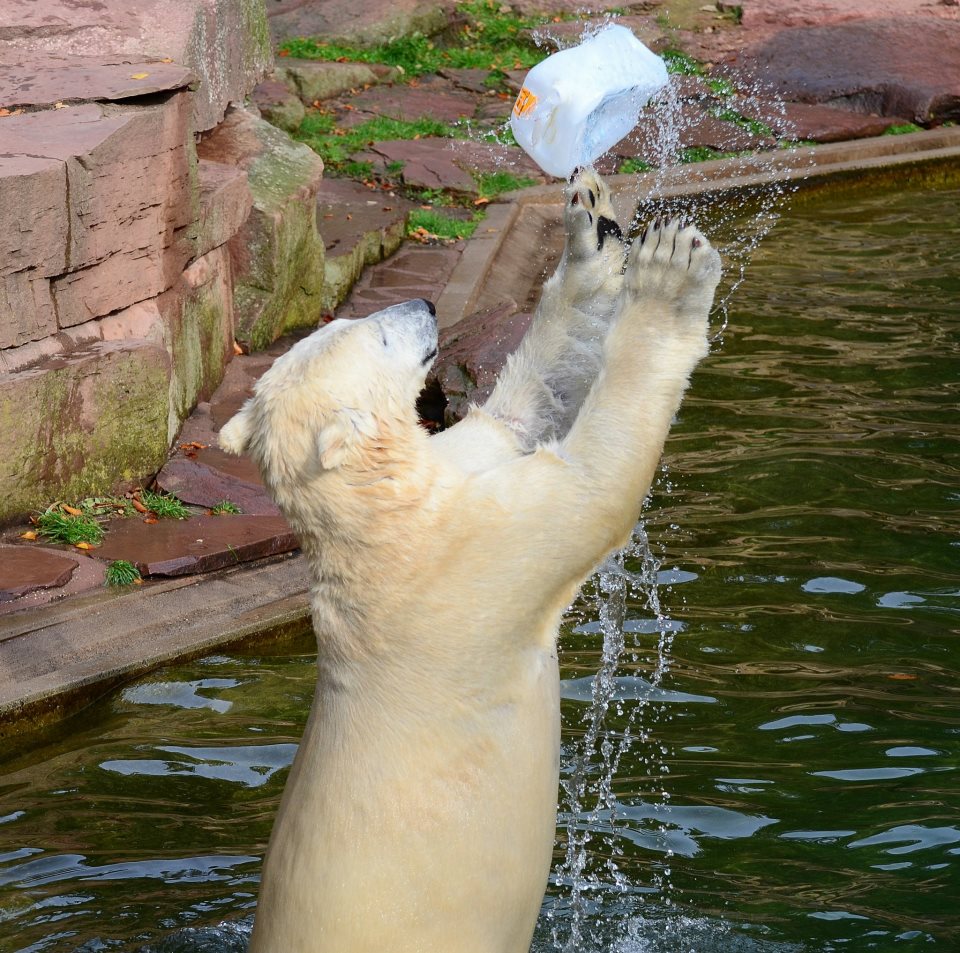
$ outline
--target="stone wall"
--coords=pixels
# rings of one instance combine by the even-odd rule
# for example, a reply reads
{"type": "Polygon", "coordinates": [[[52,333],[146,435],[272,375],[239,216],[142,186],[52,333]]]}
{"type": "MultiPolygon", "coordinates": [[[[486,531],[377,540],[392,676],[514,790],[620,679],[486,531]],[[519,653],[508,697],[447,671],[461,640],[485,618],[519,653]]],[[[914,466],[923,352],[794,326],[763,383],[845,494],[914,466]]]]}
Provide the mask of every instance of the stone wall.
{"type": "Polygon", "coordinates": [[[120,489],[148,478],[161,466],[186,414],[218,386],[238,339],[245,346],[262,347],[291,327],[317,323],[324,248],[316,230],[315,205],[323,169],[320,158],[239,105],[272,63],[264,0],[134,0],[106,8],[95,0],[40,0],[0,8],[0,524],[59,500],[120,489]]]}

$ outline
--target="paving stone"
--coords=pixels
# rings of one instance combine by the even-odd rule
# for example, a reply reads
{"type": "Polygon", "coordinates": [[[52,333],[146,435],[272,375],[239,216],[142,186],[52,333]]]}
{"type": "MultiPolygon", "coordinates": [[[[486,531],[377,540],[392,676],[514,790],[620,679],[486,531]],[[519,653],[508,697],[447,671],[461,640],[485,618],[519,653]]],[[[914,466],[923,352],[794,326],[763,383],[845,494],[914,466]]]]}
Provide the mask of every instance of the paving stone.
{"type": "Polygon", "coordinates": [[[51,106],[58,102],[69,103],[97,101],[116,101],[189,87],[197,82],[190,68],[174,63],[121,60],[114,57],[75,56],[71,57],[40,54],[14,62],[0,57],[0,104],[9,109],[20,107],[34,108],[51,106]]]}
{"type": "Polygon", "coordinates": [[[689,148],[709,148],[724,152],[734,152],[772,147],[775,143],[774,138],[760,136],[732,122],[719,119],[696,106],[683,105],[668,113],[669,119],[665,119],[663,113],[645,113],[632,132],[609,150],[609,154],[623,158],[639,158],[656,166],[675,162],[677,151],[689,148]]]}
{"type": "Polygon", "coordinates": [[[76,0],[33,0],[29,3],[0,3],[0,62],[21,62],[44,53],[62,57],[90,56],[125,59],[135,64],[170,59],[174,67],[185,67],[197,77],[197,90],[190,100],[192,129],[202,132],[218,124],[229,102],[241,100],[265,73],[272,59],[263,0],[134,0],[122,5],[94,5],[76,0]]]}
{"type": "Polygon", "coordinates": [[[343,300],[366,266],[371,265],[391,255],[400,245],[405,235],[407,219],[413,204],[398,196],[370,189],[347,179],[325,179],[318,193],[317,206],[318,227],[325,244],[324,282],[322,308],[324,313],[331,313],[343,300]]]}
{"type": "Polygon", "coordinates": [[[568,14],[583,15],[589,13],[601,13],[607,11],[628,11],[634,7],[644,9],[657,4],[662,0],[647,0],[647,2],[625,3],[614,0],[558,0],[509,0],[508,6],[521,15],[527,17],[542,15],[559,15],[568,14]]]}
{"type": "Polygon", "coordinates": [[[480,141],[426,137],[418,140],[387,140],[373,143],[368,151],[355,154],[352,159],[369,162],[379,171],[383,172],[395,163],[404,163],[400,175],[404,183],[413,188],[440,189],[471,194],[477,194],[478,186],[471,172],[482,173],[504,171],[539,182],[545,181],[544,174],[529,157],[518,148],[480,141]]]}
{"type": "Polygon", "coordinates": [[[438,358],[427,379],[427,388],[439,387],[446,400],[443,424],[450,427],[463,417],[472,403],[480,403],[489,396],[508,355],[517,348],[532,319],[532,315],[518,312],[515,301],[508,300],[493,308],[468,316],[458,323],[441,331],[438,358]]]}
{"type": "Polygon", "coordinates": [[[460,258],[465,243],[458,242],[441,247],[407,244],[389,260],[368,268],[336,313],[336,317],[363,317],[375,311],[394,304],[420,297],[436,302],[460,258]]]}
{"type": "Polygon", "coordinates": [[[396,68],[384,65],[349,62],[328,62],[283,58],[277,61],[275,76],[297,94],[303,103],[310,105],[315,102],[329,99],[350,91],[397,79],[401,74],[396,68]]]}
{"type": "MultiPolygon", "coordinates": [[[[588,35],[593,34],[604,21],[601,17],[588,18],[588,15],[578,10],[576,19],[548,23],[523,32],[540,46],[551,52],[555,49],[562,49],[577,45],[588,35]]],[[[642,43],[655,52],[659,53],[671,46],[671,36],[652,16],[634,15],[618,16],[613,22],[630,30],[642,43]]]]}
{"type": "Polygon", "coordinates": [[[339,41],[355,45],[372,46],[417,33],[430,36],[446,28],[448,20],[447,5],[433,0],[394,0],[386,7],[381,0],[275,0],[269,4],[268,13],[271,32],[278,42],[294,37],[310,37],[321,36],[330,41],[339,41]]]}
{"type": "Polygon", "coordinates": [[[34,590],[61,587],[69,581],[79,563],[77,559],[37,547],[0,545],[0,603],[16,599],[34,590]]]}
{"type": "Polygon", "coordinates": [[[424,117],[450,123],[473,116],[476,108],[476,96],[456,88],[439,89],[433,84],[422,86],[409,84],[400,86],[376,86],[350,97],[350,105],[358,112],[409,121],[413,121],[424,117]]]}
{"type": "Polygon", "coordinates": [[[799,27],[781,31],[718,67],[718,72],[746,85],[754,78],[762,87],[771,89],[776,97],[801,102],[835,105],[870,114],[906,117],[923,124],[960,118],[960,20],[952,21],[930,17],[864,20],[814,27],[799,27]]]}
{"type": "Polygon", "coordinates": [[[143,576],[176,576],[208,572],[232,566],[239,563],[292,551],[298,547],[298,541],[284,519],[278,516],[223,515],[219,516],[200,516],[185,520],[161,520],[152,525],[135,518],[111,521],[104,543],[96,550],[98,558],[109,561],[123,559],[136,565],[143,576]]]}
{"type": "Polygon", "coordinates": [[[487,84],[493,74],[491,70],[475,68],[445,68],[438,71],[440,76],[451,81],[455,87],[474,93],[486,95],[492,88],[487,84]]]}
{"type": "Polygon", "coordinates": [[[199,211],[197,224],[196,253],[201,256],[224,244],[240,231],[252,208],[252,198],[246,171],[231,165],[202,159],[198,161],[199,211]]]}
{"type": "Polygon", "coordinates": [[[165,491],[173,494],[186,503],[206,507],[212,507],[221,501],[228,500],[238,506],[244,515],[279,515],[279,509],[272,501],[261,483],[251,483],[233,476],[205,463],[182,456],[175,456],[167,462],[156,477],[157,484],[165,491]]]}
{"type": "Polygon", "coordinates": [[[290,133],[296,132],[302,123],[306,113],[305,106],[299,97],[291,91],[285,83],[275,79],[267,79],[258,84],[250,94],[249,100],[259,111],[262,117],[272,124],[290,133]]]}
{"type": "MultiPolygon", "coordinates": [[[[105,582],[105,564],[87,553],[83,554],[73,548],[45,547],[34,544],[17,544],[9,549],[27,549],[34,553],[46,553],[57,558],[69,560],[75,566],[66,582],[60,585],[41,588],[29,588],[16,598],[5,600],[0,595],[0,616],[8,616],[15,613],[28,611],[50,603],[104,588],[105,582]]],[[[8,549],[0,544],[0,574],[2,574],[8,549]]]]}
{"type": "Polygon", "coordinates": [[[797,140],[824,143],[851,140],[881,135],[893,125],[908,121],[894,117],[881,117],[836,107],[795,103],[760,103],[744,105],[741,110],[747,116],[764,122],[780,137],[797,140]]]}
{"type": "MultiPolygon", "coordinates": [[[[882,18],[890,15],[892,6],[888,0],[804,0],[738,0],[728,5],[739,7],[742,28],[752,34],[777,32],[786,28],[800,26],[819,26],[853,20],[882,18]]],[[[960,10],[956,5],[948,3],[933,3],[928,0],[896,0],[896,11],[899,18],[922,16],[931,16],[949,19],[960,20],[960,10]]]]}
{"type": "Polygon", "coordinates": [[[221,124],[197,145],[199,158],[231,165],[247,172],[254,208],[238,233],[229,243],[234,273],[236,335],[248,348],[262,349],[283,333],[297,327],[314,327],[320,316],[324,249],[316,227],[316,194],[322,179],[323,163],[319,156],[247,109],[233,106],[221,124]]]}

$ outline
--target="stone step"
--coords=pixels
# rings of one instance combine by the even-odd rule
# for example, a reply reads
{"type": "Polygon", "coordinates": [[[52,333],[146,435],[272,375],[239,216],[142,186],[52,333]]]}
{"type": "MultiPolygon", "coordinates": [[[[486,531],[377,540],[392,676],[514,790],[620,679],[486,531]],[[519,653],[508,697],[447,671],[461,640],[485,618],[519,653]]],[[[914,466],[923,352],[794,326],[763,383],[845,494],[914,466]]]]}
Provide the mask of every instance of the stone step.
{"type": "Polygon", "coordinates": [[[134,518],[111,521],[104,542],[95,552],[99,559],[109,561],[123,559],[135,565],[143,576],[177,576],[208,572],[233,566],[245,562],[292,551],[298,548],[299,543],[284,519],[278,516],[252,515],[222,515],[218,516],[200,516],[185,520],[163,520],[151,525],[134,518]]]}
{"type": "Polygon", "coordinates": [[[324,285],[322,297],[322,312],[330,315],[342,302],[365,268],[390,256],[399,248],[405,235],[409,212],[416,206],[395,194],[368,188],[350,179],[327,179],[322,182],[317,196],[317,222],[325,247],[324,285]]]}

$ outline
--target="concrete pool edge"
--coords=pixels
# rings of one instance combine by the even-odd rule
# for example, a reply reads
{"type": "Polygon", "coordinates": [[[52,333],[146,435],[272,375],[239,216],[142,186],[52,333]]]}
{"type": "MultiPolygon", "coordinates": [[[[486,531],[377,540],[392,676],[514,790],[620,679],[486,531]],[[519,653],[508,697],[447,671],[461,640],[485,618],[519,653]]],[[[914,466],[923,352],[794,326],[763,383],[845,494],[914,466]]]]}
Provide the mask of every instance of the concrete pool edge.
{"type": "MultiPolygon", "coordinates": [[[[309,580],[305,559],[298,555],[242,565],[230,570],[148,584],[145,588],[120,594],[104,590],[0,618],[0,745],[74,714],[114,688],[159,667],[254,640],[260,641],[309,627],[309,580]]],[[[771,156],[747,157],[697,164],[697,181],[689,182],[689,167],[683,167],[661,195],[736,194],[790,179],[802,190],[831,189],[903,175],[906,185],[921,179],[960,179],[960,126],[946,129],[800,149],[771,156]]],[[[494,204],[481,228],[470,242],[436,305],[446,326],[481,306],[484,287],[492,296],[512,293],[500,275],[491,283],[499,259],[509,256],[508,237],[521,238],[522,228],[539,229],[560,216],[560,190],[556,184],[513,192],[509,201],[494,204]]],[[[621,204],[636,198],[639,176],[609,177],[621,204]]]]}
{"type": "Polygon", "coordinates": [[[182,577],[121,594],[104,591],[54,604],[0,620],[0,742],[51,724],[74,713],[117,686],[161,666],[210,653],[251,640],[303,630],[309,627],[309,576],[305,558],[295,554],[204,576],[182,577]]]}

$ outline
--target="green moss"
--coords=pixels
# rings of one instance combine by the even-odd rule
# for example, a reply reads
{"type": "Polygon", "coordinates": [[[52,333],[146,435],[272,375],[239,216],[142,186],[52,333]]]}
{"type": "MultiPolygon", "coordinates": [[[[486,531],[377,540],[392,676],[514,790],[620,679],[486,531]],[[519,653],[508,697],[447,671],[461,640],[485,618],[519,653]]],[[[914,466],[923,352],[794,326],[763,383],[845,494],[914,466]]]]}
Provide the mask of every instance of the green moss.
{"type": "Polygon", "coordinates": [[[654,167],[651,164],[641,159],[631,158],[626,158],[620,165],[617,171],[621,174],[636,174],[648,172],[654,167]]]}
{"type": "Polygon", "coordinates": [[[697,60],[685,53],[677,49],[667,49],[660,54],[663,59],[670,74],[703,76],[706,72],[704,66],[697,60]]]}
{"type": "Polygon", "coordinates": [[[158,470],[166,458],[168,430],[169,359],[163,347],[96,345],[55,366],[27,375],[10,375],[0,386],[0,445],[6,449],[0,461],[0,484],[6,489],[0,500],[0,522],[45,507],[50,499],[76,499],[107,493],[123,483],[137,481],[158,470]]]}
{"type": "Polygon", "coordinates": [[[891,126],[884,131],[883,135],[900,135],[913,133],[923,131],[922,127],[913,123],[905,123],[891,126]]]}

